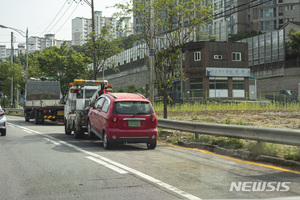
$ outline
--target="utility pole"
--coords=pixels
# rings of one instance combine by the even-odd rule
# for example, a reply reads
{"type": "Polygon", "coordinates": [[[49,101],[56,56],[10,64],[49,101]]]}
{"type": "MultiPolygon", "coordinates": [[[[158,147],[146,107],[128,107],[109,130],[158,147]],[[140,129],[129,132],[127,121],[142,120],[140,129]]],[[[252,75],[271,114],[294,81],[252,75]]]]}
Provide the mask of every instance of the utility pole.
{"type": "Polygon", "coordinates": [[[29,51],[28,50],[28,29],[27,27],[26,34],[26,82],[28,79],[28,55],[29,51]]]}
{"type": "MultiPolygon", "coordinates": [[[[14,78],[12,74],[11,83],[11,108],[14,108],[14,78]]],[[[11,68],[13,72],[13,59],[14,51],[13,42],[14,44],[13,39],[13,32],[11,32],[11,68]]]]}
{"type": "Polygon", "coordinates": [[[93,55],[94,53],[93,58],[93,70],[94,74],[93,75],[93,79],[96,80],[97,78],[97,71],[96,56],[96,48],[95,39],[96,35],[95,28],[95,24],[94,9],[94,0],[91,0],[92,17],[92,41],[94,50],[93,55]]]}
{"type": "Polygon", "coordinates": [[[150,0],[150,10],[151,8],[150,15],[150,39],[149,56],[149,62],[150,66],[149,73],[149,98],[150,102],[154,105],[154,18],[154,8],[153,3],[154,5],[154,0],[150,0]]]}

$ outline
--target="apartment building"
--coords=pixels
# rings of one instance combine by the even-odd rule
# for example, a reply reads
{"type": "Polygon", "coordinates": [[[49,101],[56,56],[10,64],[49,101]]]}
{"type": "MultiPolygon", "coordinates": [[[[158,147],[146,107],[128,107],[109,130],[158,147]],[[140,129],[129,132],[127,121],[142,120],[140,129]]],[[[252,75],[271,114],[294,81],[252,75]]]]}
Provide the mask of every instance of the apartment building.
{"type": "MultiPolygon", "coordinates": [[[[132,34],[132,26],[130,20],[130,18],[126,18],[125,20],[121,21],[114,19],[116,18],[108,17],[103,17],[102,15],[102,11],[96,11],[94,12],[95,22],[95,31],[96,35],[99,35],[103,26],[110,26],[110,34],[113,35],[113,38],[118,38],[123,36],[127,36],[131,34],[132,34]]],[[[82,45],[86,43],[88,39],[88,35],[92,32],[92,19],[89,18],[77,17],[74,19],[72,19],[72,45],[82,45]]]]}
{"type": "Polygon", "coordinates": [[[224,41],[229,34],[236,34],[241,31],[252,30],[266,32],[270,32],[278,29],[282,27],[286,22],[291,21],[300,21],[300,0],[232,0],[209,0],[205,3],[213,3],[215,8],[214,15],[214,20],[208,24],[205,30],[207,34],[212,35],[216,35],[217,40],[224,41]]]}
{"type": "Polygon", "coordinates": [[[1,60],[2,58],[3,62],[6,57],[6,45],[0,45],[0,58],[1,60]]]}
{"type": "Polygon", "coordinates": [[[76,17],[76,18],[72,20],[72,45],[82,45],[87,42],[88,36],[88,34],[92,32],[92,28],[91,26],[92,22],[90,19],[81,17],[76,17]]]}
{"type": "MultiPolygon", "coordinates": [[[[214,14],[213,12],[214,19],[205,21],[207,24],[200,27],[201,30],[204,34],[200,37],[193,39],[196,41],[207,40],[208,36],[215,36],[216,41],[226,41],[229,34],[236,34],[241,31],[252,30],[265,32],[269,32],[279,28],[289,21],[293,21],[300,22],[300,0],[205,0],[204,5],[212,4],[214,8],[214,14]]],[[[137,17],[137,13],[133,17],[133,25],[134,33],[140,33],[143,28],[137,17]]]]}
{"type": "MultiPolygon", "coordinates": [[[[265,0],[266,2],[260,6],[254,7],[249,10],[247,14],[249,19],[250,19],[250,28],[257,31],[269,32],[277,29],[282,27],[286,22],[290,21],[295,22],[295,21],[300,22],[300,0],[275,0],[267,1],[265,0]]],[[[255,3],[251,3],[250,6],[254,4],[255,3]]]]}

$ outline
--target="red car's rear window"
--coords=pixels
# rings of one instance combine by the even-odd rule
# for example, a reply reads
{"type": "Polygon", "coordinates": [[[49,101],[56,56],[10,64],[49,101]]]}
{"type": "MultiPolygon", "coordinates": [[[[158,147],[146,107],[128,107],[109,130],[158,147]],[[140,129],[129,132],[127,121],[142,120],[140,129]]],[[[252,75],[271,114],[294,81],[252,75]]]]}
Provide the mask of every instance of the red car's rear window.
{"type": "Polygon", "coordinates": [[[149,115],[153,113],[153,110],[149,102],[131,101],[118,101],[120,102],[115,102],[113,108],[113,113],[116,114],[132,115],[136,114],[140,114],[149,115]]]}

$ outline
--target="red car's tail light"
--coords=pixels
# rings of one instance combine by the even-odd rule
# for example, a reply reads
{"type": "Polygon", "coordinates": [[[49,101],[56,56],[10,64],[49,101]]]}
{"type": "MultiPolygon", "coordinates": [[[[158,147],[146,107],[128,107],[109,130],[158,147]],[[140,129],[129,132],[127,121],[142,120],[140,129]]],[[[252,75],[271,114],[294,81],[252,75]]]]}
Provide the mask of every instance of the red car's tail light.
{"type": "Polygon", "coordinates": [[[156,118],[155,114],[151,114],[150,117],[150,121],[154,123],[155,121],[156,123],[156,118]]]}
{"type": "Polygon", "coordinates": [[[157,125],[157,118],[155,114],[151,114],[150,116],[150,120],[153,124],[155,128],[157,125]]]}
{"type": "Polygon", "coordinates": [[[112,122],[116,123],[117,122],[119,117],[118,116],[117,114],[113,114],[110,118],[112,122]]]}

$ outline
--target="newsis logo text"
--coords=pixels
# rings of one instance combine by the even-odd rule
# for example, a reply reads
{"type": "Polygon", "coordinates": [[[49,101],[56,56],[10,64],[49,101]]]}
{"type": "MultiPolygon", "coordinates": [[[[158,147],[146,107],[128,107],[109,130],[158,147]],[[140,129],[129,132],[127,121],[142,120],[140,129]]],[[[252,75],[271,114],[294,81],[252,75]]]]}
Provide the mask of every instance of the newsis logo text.
{"type": "Polygon", "coordinates": [[[236,191],[241,192],[239,191],[246,192],[270,192],[275,191],[286,192],[290,190],[289,184],[291,184],[291,182],[231,182],[230,189],[229,191],[236,191]]]}

